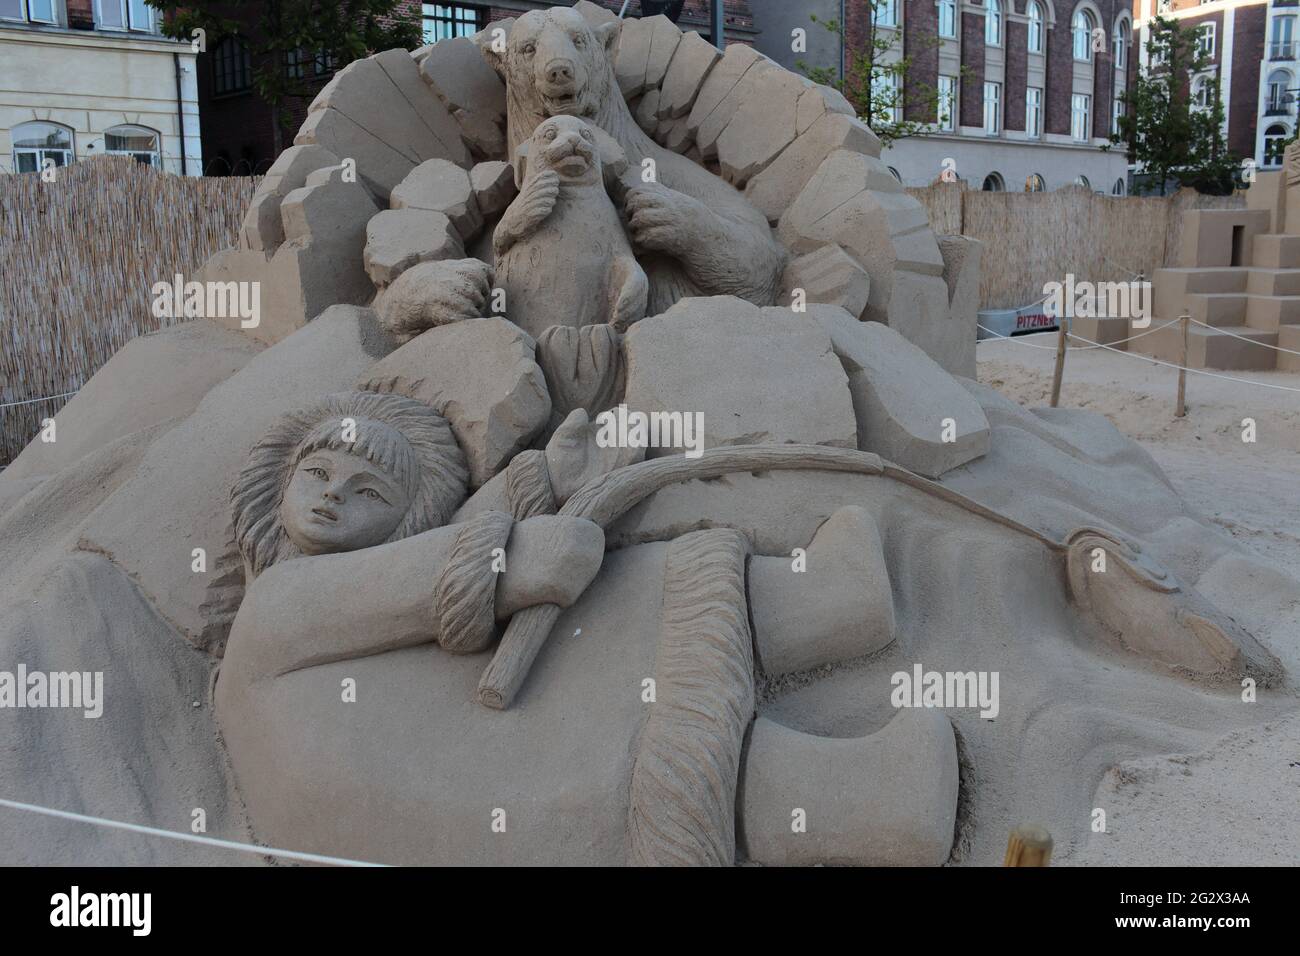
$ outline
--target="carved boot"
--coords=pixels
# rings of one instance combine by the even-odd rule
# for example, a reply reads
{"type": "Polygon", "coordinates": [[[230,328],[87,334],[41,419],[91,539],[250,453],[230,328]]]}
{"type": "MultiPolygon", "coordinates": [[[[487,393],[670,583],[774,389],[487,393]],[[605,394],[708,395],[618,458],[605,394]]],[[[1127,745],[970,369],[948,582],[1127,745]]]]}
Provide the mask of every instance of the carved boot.
{"type": "Polygon", "coordinates": [[[816,532],[803,557],[751,557],[749,567],[749,595],[759,667],[769,678],[865,656],[888,645],[894,639],[895,621],[890,580],[875,520],[863,508],[851,506],[835,511],[816,532]]]}

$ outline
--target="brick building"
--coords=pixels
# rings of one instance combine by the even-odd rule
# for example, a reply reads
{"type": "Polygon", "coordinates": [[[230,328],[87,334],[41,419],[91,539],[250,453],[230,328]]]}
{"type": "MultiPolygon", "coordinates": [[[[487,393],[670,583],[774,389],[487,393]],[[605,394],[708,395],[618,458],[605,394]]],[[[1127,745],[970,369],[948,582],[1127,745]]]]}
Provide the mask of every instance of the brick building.
{"type": "MultiPolygon", "coordinates": [[[[208,175],[262,173],[275,160],[274,137],[271,109],[252,90],[253,61],[247,49],[237,38],[224,38],[198,58],[199,93],[205,150],[204,165],[208,175]]],[[[517,16],[529,10],[565,4],[565,0],[493,0],[489,3],[423,3],[404,0],[399,7],[403,14],[421,17],[425,42],[475,33],[494,20],[517,16]]],[[[757,34],[747,0],[724,0],[724,14],[727,42],[752,42],[757,34]]],[[[294,57],[284,65],[313,90],[325,85],[336,65],[306,54],[294,57]]],[[[710,30],[708,0],[686,0],[678,26],[709,36],[710,30]]],[[[303,122],[312,97],[307,95],[288,103],[289,118],[284,144],[289,146],[293,133],[303,122]]],[[[640,16],[641,0],[630,0],[625,16],[640,16]]],[[[618,13],[623,0],[596,0],[599,4],[618,13]]]]}
{"type": "Polygon", "coordinates": [[[165,39],[157,29],[157,13],[139,0],[0,0],[0,172],[30,172],[103,154],[124,154],[175,173],[199,174],[201,153],[195,61],[190,45],[165,39]]]}

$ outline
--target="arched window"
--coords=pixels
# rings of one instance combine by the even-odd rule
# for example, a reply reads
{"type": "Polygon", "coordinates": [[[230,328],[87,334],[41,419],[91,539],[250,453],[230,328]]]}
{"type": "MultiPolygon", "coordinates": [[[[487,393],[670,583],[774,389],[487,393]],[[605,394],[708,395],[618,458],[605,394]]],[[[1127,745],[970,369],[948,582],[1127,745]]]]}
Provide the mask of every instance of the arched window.
{"type": "Polygon", "coordinates": [[[1000,0],[985,0],[986,15],[985,20],[985,40],[987,45],[997,46],[1001,45],[1002,27],[1002,10],[1000,0]]]}
{"type": "Polygon", "coordinates": [[[1047,191],[1044,178],[1040,174],[1034,173],[1026,178],[1025,192],[1042,192],[1047,191]]]}
{"type": "Polygon", "coordinates": [[[901,183],[902,181],[899,171],[895,168],[889,165],[888,170],[894,177],[897,180],[901,183]]]}
{"type": "Polygon", "coordinates": [[[47,161],[58,167],[70,165],[74,161],[72,129],[48,122],[29,122],[13,127],[11,133],[13,148],[13,167],[15,172],[37,172],[44,168],[47,161]]]}
{"type": "Polygon", "coordinates": [[[1293,86],[1292,76],[1289,71],[1282,69],[1272,71],[1268,78],[1268,89],[1265,116],[1287,116],[1293,113],[1294,96],[1291,91],[1293,86]]]}
{"type": "Polygon", "coordinates": [[[1072,22],[1073,54],[1075,60],[1092,62],[1092,34],[1096,24],[1092,12],[1084,8],[1080,8],[1075,14],[1072,22]]]}
{"type": "Polygon", "coordinates": [[[133,125],[120,125],[107,130],[104,137],[105,153],[109,154],[133,156],[138,162],[156,167],[160,166],[160,138],[157,132],[145,127],[133,125]]]}
{"type": "Polygon", "coordinates": [[[1264,145],[1263,166],[1268,167],[1280,166],[1283,162],[1284,144],[1290,135],[1286,127],[1276,124],[1266,130],[1264,138],[1264,145]]]}
{"type": "Polygon", "coordinates": [[[1085,175],[1081,174],[1075,179],[1075,184],[1082,186],[1088,189],[1092,188],[1089,180],[1085,175]]]}
{"type": "Polygon", "coordinates": [[[1127,194],[1127,189],[1126,180],[1123,178],[1118,178],[1115,182],[1112,188],[1112,196],[1122,197],[1127,194]]]}
{"type": "Polygon", "coordinates": [[[1044,17],[1042,5],[1036,0],[1031,0],[1028,6],[1027,43],[1028,52],[1038,54],[1044,53],[1044,17]]]}
{"type": "Polygon", "coordinates": [[[988,174],[983,181],[982,188],[983,191],[1001,192],[1005,190],[1005,183],[1000,173],[995,171],[988,174]]]}
{"type": "Polygon", "coordinates": [[[1126,68],[1128,48],[1131,41],[1131,29],[1127,19],[1121,18],[1115,23],[1113,42],[1114,65],[1116,69],[1122,70],[1126,68]]]}
{"type": "Polygon", "coordinates": [[[1195,78],[1192,83],[1191,90],[1191,101],[1194,108],[1199,109],[1208,109],[1212,104],[1213,100],[1214,84],[1209,76],[1203,75],[1195,78]]]}

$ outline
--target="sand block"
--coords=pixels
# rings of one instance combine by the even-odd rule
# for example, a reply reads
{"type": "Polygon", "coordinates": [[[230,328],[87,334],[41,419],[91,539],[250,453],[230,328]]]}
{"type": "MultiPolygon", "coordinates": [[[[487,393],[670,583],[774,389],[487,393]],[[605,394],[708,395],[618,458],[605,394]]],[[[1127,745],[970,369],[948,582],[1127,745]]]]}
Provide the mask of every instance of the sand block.
{"type": "Polygon", "coordinates": [[[390,284],[405,270],[421,262],[446,259],[458,259],[464,256],[463,246],[449,219],[442,213],[419,209],[382,210],[367,224],[364,260],[366,270],[376,287],[383,288],[390,284]]]}
{"type": "Polygon", "coordinates": [[[672,59],[683,37],[682,31],[662,14],[639,21],[651,26],[651,42],[647,58],[644,85],[645,90],[657,90],[663,82],[672,59]]]}
{"type": "Polygon", "coordinates": [[[466,36],[438,41],[430,50],[430,54],[420,62],[420,74],[444,107],[449,110],[459,127],[462,138],[473,154],[481,156],[497,156],[505,153],[506,143],[504,129],[506,117],[505,87],[500,78],[483,57],[474,41],[466,36]]]}
{"type": "MultiPolygon", "coordinates": [[[[833,353],[828,333],[814,320],[782,308],[761,309],[736,297],[686,298],[661,315],[638,322],[625,337],[627,380],[625,399],[629,411],[703,413],[703,446],[798,442],[856,448],[856,430],[845,372],[833,353]],[[774,388],[769,374],[776,356],[793,369],[780,388],[774,388]]],[[[647,457],[671,454],[681,449],[649,448],[647,457]]]]}
{"type": "Polygon", "coordinates": [[[766,168],[794,141],[797,135],[796,122],[797,104],[808,89],[809,81],[785,70],[769,70],[759,75],[752,83],[733,120],[718,137],[716,148],[723,178],[742,189],[752,177],[766,168]]]}
{"type": "Polygon", "coordinates": [[[637,123],[648,135],[655,136],[659,124],[657,117],[657,107],[660,95],[658,90],[650,90],[643,95],[637,105],[634,114],[637,123]]]}
{"type": "MultiPolygon", "coordinates": [[[[755,53],[753,59],[735,84],[701,122],[695,131],[696,144],[707,161],[718,157],[718,139],[735,118],[742,103],[753,94],[761,77],[773,71],[783,72],[776,63],[763,55],[755,53]]],[[[711,77],[718,74],[727,59],[724,54],[723,64],[716,68],[711,77]]],[[[700,94],[702,100],[707,89],[700,94]]]]}
{"type": "Polygon", "coordinates": [[[482,216],[487,221],[502,214],[517,194],[513,167],[510,163],[502,161],[490,161],[475,165],[470,171],[470,182],[475,201],[482,216]]]}
{"type": "Polygon", "coordinates": [[[982,252],[982,242],[964,235],[940,236],[938,242],[944,265],[943,279],[948,288],[951,347],[943,349],[946,355],[931,352],[932,357],[951,372],[970,378],[976,375],[975,349],[969,344],[977,338],[978,311],[980,302],[979,271],[982,252]]]}
{"type": "Polygon", "coordinates": [[[796,130],[800,134],[806,131],[819,119],[827,113],[856,116],[856,111],[852,105],[839,91],[821,84],[812,84],[799,98],[796,116],[796,130]]]}
{"type": "Polygon", "coordinates": [[[439,212],[450,219],[462,241],[467,243],[473,240],[483,226],[483,218],[478,206],[469,171],[445,160],[434,159],[417,166],[392,192],[390,203],[391,209],[415,209],[439,212]]]}
{"type": "Polygon", "coordinates": [[[617,52],[614,61],[615,76],[625,99],[630,100],[642,94],[646,89],[646,71],[654,35],[654,27],[652,20],[628,19],[623,21],[619,35],[617,52]]]}
{"type": "MultiPolygon", "coordinates": [[[[732,92],[751,67],[767,58],[753,48],[739,44],[729,46],[708,73],[699,89],[689,113],[692,132],[698,136],[699,130],[732,92]]],[[[730,119],[730,112],[725,117],[730,119]]]]}
{"type": "Polygon", "coordinates": [[[515,454],[525,448],[550,420],[551,402],[542,371],[535,360],[535,343],[526,333],[508,321],[493,317],[456,322],[426,331],[373,366],[358,379],[358,387],[374,391],[396,392],[428,403],[447,418],[467,458],[473,487],[478,487],[504,468],[515,454]]]}
{"type": "Polygon", "coordinates": [[[830,243],[791,261],[783,278],[782,305],[794,305],[801,289],[803,302],[839,306],[855,318],[861,317],[868,303],[871,285],[870,275],[859,264],[836,244],[830,243]]]}
{"type": "Polygon", "coordinates": [[[378,196],[387,197],[391,190],[420,162],[385,142],[369,130],[334,108],[326,108],[310,113],[294,140],[295,145],[316,144],[323,146],[344,160],[355,161],[358,176],[378,196]]]}
{"type": "Polygon", "coordinates": [[[839,149],[871,156],[879,156],[880,141],[867,126],[855,117],[836,113],[826,113],[815,122],[763,170],[749,180],[745,189],[745,198],[767,215],[770,222],[776,223],[801,193],[827,157],[839,149]]]}
{"type": "Polygon", "coordinates": [[[660,88],[661,94],[658,107],[659,119],[677,119],[687,117],[695,103],[698,94],[706,78],[723,55],[720,51],[696,32],[688,32],[683,34],[668,66],[660,88]]]}
{"type": "Polygon", "coordinates": [[[608,22],[616,22],[620,19],[611,11],[588,0],[581,0],[573,5],[573,9],[581,14],[590,26],[595,27],[608,22]]]}
{"type": "Polygon", "coordinates": [[[808,311],[829,333],[836,353],[847,369],[859,431],[859,447],[925,477],[935,478],[988,452],[991,431],[984,411],[968,391],[924,352],[894,330],[875,322],[858,322],[841,309],[817,305],[808,311]],[[945,429],[953,440],[945,441],[945,429]]]}
{"type": "Polygon", "coordinates": [[[739,790],[744,849],[751,860],[768,865],[868,865],[939,866],[947,860],[952,846],[958,794],[958,760],[952,727],[940,711],[902,710],[879,732],[862,738],[832,738],[805,734],[760,716],[753,726],[739,790]],[[806,811],[807,832],[793,832],[790,826],[792,807],[806,811]]]}
{"type": "Polygon", "coordinates": [[[438,145],[437,152],[421,154],[422,159],[439,156],[466,166],[471,160],[461,137],[461,130],[451,113],[423,81],[419,67],[405,50],[392,49],[375,54],[371,59],[382,69],[398,92],[397,104],[407,106],[432,134],[438,145]]]}
{"type": "Polygon", "coordinates": [[[271,251],[284,241],[280,209],[282,201],[288,193],[305,185],[307,176],[316,170],[339,164],[339,158],[325,148],[316,145],[290,146],[283,151],[259,184],[240,229],[239,245],[242,249],[271,251]]]}

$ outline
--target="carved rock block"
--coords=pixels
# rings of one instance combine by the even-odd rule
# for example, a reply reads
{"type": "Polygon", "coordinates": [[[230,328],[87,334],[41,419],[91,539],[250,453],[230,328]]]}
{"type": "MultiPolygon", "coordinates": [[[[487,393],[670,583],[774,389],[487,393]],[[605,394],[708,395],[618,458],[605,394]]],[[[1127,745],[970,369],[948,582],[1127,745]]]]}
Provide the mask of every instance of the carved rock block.
{"type": "Polygon", "coordinates": [[[794,141],[797,135],[796,120],[799,100],[809,88],[809,81],[785,70],[768,70],[755,78],[732,120],[718,138],[716,148],[723,177],[738,188],[743,188],[752,177],[766,168],[794,141]]]}
{"type": "Polygon", "coordinates": [[[414,209],[438,212],[449,218],[463,243],[471,242],[483,227],[483,218],[478,206],[473,185],[468,171],[448,161],[435,159],[419,164],[393,191],[389,202],[392,209],[414,209]]]}
{"type": "Polygon", "coordinates": [[[475,201],[484,220],[491,220],[502,214],[517,194],[513,167],[510,163],[502,161],[491,161],[477,164],[470,172],[470,182],[475,201]]]}
{"type": "Polygon", "coordinates": [[[855,318],[861,317],[868,303],[871,285],[870,275],[836,244],[829,244],[794,260],[788,265],[783,281],[784,294],[781,303],[792,306],[796,300],[796,290],[803,290],[803,302],[839,306],[855,318]]]}
{"type": "MultiPolygon", "coordinates": [[[[661,315],[642,320],[631,328],[624,340],[627,369],[626,403],[630,411],[703,413],[704,447],[767,442],[801,442],[855,448],[857,432],[845,372],[831,349],[830,337],[815,320],[779,307],[761,309],[736,297],[686,298],[661,315]],[[771,380],[771,365],[777,356],[788,373],[777,388],[771,380]]],[[[674,449],[650,448],[647,457],[674,453],[674,449]]]]}
{"type": "Polygon", "coordinates": [[[710,72],[721,58],[723,53],[697,33],[688,32],[683,35],[673,55],[660,88],[661,95],[658,107],[659,120],[685,118],[691,111],[701,88],[710,72]]]}
{"type": "Polygon", "coordinates": [[[506,466],[514,455],[525,448],[550,420],[551,404],[542,371],[534,360],[534,342],[526,333],[502,318],[484,318],[452,323],[424,332],[376,364],[357,380],[359,387],[374,391],[392,391],[426,402],[447,418],[467,458],[473,487],[477,488],[506,466]]]}
{"type": "Polygon", "coordinates": [[[456,231],[447,217],[441,213],[422,209],[383,210],[372,218],[367,225],[364,264],[368,274],[377,287],[383,288],[412,266],[425,261],[464,258],[464,248],[456,231]]]}
{"type": "Polygon", "coordinates": [[[776,223],[800,194],[828,155],[840,149],[871,156],[879,156],[880,141],[867,126],[852,116],[836,113],[828,113],[819,118],[768,166],[749,180],[745,190],[745,197],[766,215],[771,223],[776,223]]]}
{"type": "Polygon", "coordinates": [[[284,241],[280,209],[282,201],[288,193],[305,185],[309,174],[321,168],[338,165],[340,161],[332,152],[318,145],[290,146],[284,150],[262,179],[241,225],[239,243],[240,249],[272,251],[284,241]]]}

